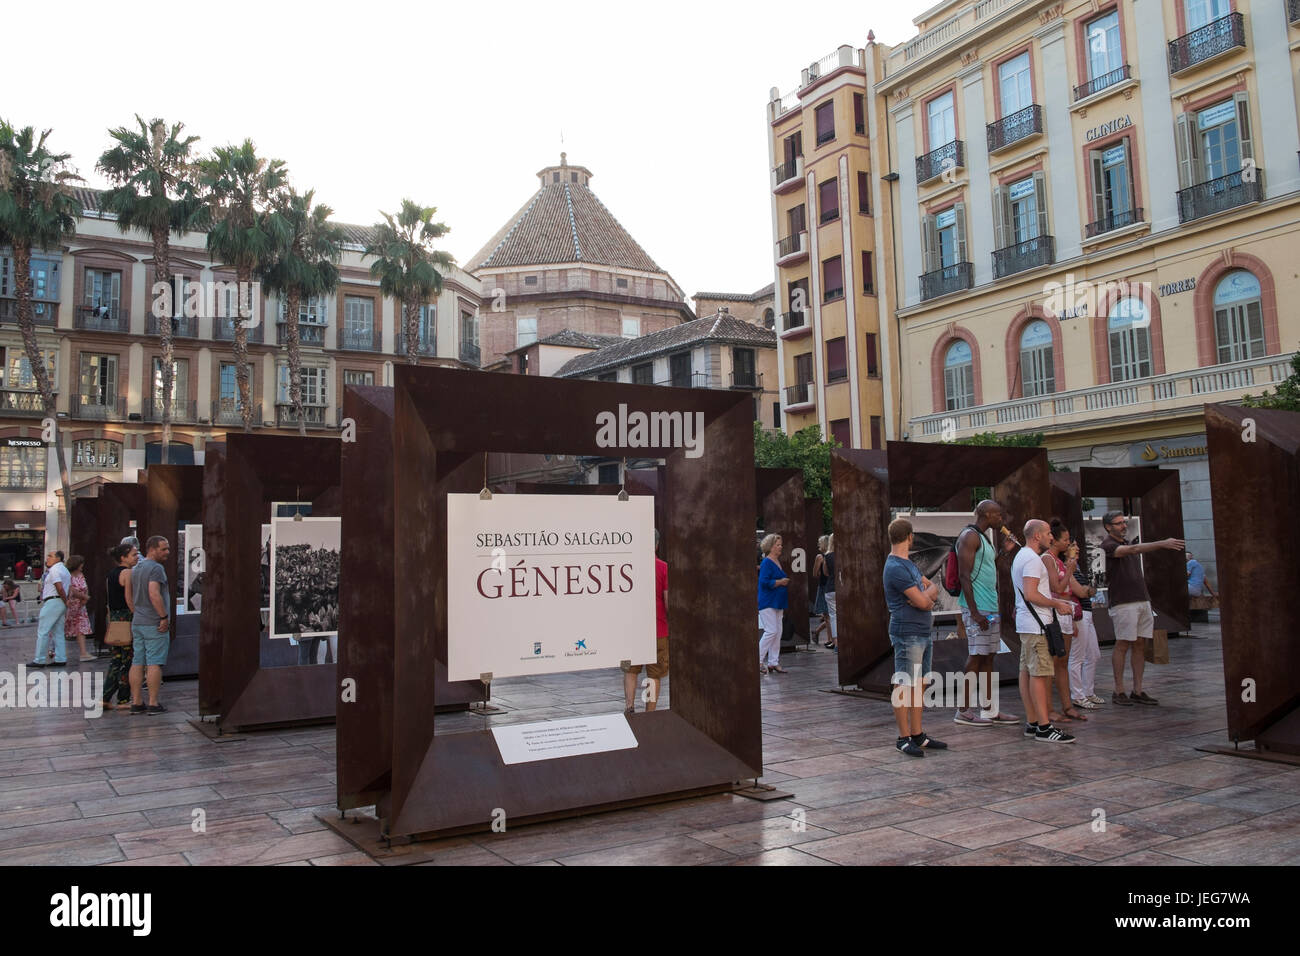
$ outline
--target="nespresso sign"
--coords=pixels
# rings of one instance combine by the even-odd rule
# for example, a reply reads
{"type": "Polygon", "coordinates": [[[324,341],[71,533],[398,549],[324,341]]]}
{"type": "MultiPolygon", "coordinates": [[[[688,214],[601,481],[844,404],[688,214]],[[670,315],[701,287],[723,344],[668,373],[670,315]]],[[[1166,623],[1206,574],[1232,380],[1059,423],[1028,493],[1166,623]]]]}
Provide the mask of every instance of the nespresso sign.
{"type": "Polygon", "coordinates": [[[0,443],[5,447],[43,447],[44,443],[40,439],[28,438],[7,438],[0,439],[0,443]]]}
{"type": "Polygon", "coordinates": [[[1128,114],[1086,131],[1086,141],[1091,142],[1110,135],[1119,131],[1133,126],[1131,118],[1128,114]]]}

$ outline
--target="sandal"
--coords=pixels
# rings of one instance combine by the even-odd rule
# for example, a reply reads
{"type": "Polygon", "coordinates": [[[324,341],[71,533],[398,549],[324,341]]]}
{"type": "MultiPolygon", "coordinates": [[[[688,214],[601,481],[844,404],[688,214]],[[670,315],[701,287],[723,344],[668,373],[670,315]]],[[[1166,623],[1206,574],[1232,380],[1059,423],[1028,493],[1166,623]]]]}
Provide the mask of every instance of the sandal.
{"type": "Polygon", "coordinates": [[[828,649],[836,649],[837,645],[835,642],[828,642],[823,646],[828,649]]]}
{"type": "Polygon", "coordinates": [[[1077,710],[1068,710],[1066,713],[1066,719],[1068,722],[1069,720],[1086,722],[1088,718],[1077,710]]]}
{"type": "Polygon", "coordinates": [[[1073,719],[1067,715],[1060,714],[1054,711],[1049,713],[1049,724],[1064,723],[1073,722],[1073,719]]]}

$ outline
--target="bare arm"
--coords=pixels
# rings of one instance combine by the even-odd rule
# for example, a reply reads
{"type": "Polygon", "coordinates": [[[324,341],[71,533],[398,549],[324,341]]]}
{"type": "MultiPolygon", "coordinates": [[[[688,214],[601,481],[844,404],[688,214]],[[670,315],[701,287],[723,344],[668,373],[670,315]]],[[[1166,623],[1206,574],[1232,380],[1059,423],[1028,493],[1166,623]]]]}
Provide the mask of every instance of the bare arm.
{"type": "Polygon", "coordinates": [[[1058,593],[1064,589],[1063,576],[1058,569],[1055,557],[1049,552],[1045,552],[1041,559],[1049,581],[1049,589],[1054,593],[1058,593]]]}
{"type": "Polygon", "coordinates": [[[1113,556],[1119,558],[1137,554],[1143,554],[1161,550],[1184,550],[1186,542],[1182,539],[1169,538],[1151,542],[1142,542],[1134,544],[1124,544],[1116,546],[1113,552],[1113,556]]]}
{"type": "Polygon", "coordinates": [[[161,587],[158,581],[148,581],[148,593],[151,605],[160,618],[165,619],[169,618],[169,614],[162,597],[161,587]]]}
{"type": "Polygon", "coordinates": [[[1044,597],[1038,589],[1038,578],[1030,575],[1025,575],[1022,580],[1021,587],[1025,600],[1029,603],[1040,607],[1053,608],[1064,613],[1072,612],[1070,605],[1066,602],[1044,597]]]}
{"type": "Polygon", "coordinates": [[[966,528],[959,539],[958,556],[958,571],[961,590],[972,617],[979,626],[986,627],[988,622],[979,611],[974,597],[971,577],[975,560],[980,548],[980,544],[975,535],[970,534],[971,529],[966,528]]]}
{"type": "Polygon", "coordinates": [[[938,591],[938,586],[932,582],[928,582],[924,590],[915,585],[905,590],[904,595],[911,605],[921,610],[930,611],[936,602],[938,591]]]}
{"type": "Polygon", "coordinates": [[[135,610],[131,585],[131,569],[122,567],[119,571],[119,584],[123,587],[124,595],[128,608],[133,615],[135,610]],[[122,575],[124,571],[127,578],[123,582],[122,575]]]}

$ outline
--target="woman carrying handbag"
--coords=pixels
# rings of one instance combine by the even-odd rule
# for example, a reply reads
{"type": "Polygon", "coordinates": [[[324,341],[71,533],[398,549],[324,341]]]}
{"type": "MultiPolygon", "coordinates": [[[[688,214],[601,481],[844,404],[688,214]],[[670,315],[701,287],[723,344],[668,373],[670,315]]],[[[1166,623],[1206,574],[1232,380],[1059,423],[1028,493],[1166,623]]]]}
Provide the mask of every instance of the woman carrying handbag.
{"type": "Polygon", "coordinates": [[[129,672],[133,657],[131,621],[134,610],[130,584],[131,570],[139,559],[139,551],[132,543],[122,543],[110,550],[108,555],[114,564],[107,577],[106,588],[108,611],[108,622],[104,643],[113,648],[112,659],[106,676],[103,693],[103,709],[128,709],[130,705],[129,672]],[[112,701],[115,692],[117,697],[116,706],[112,701]]]}

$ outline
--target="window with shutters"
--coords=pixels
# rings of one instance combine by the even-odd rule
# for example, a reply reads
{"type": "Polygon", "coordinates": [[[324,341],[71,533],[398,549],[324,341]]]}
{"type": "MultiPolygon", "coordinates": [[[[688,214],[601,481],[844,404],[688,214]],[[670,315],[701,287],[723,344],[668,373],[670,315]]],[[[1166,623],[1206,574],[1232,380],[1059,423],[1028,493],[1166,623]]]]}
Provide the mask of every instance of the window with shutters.
{"type": "MultiPolygon", "coordinates": [[[[179,418],[181,414],[177,407],[178,403],[188,402],[189,395],[188,380],[189,360],[184,358],[173,359],[173,374],[171,394],[171,401],[173,408],[173,416],[179,418]]],[[[152,391],[154,408],[157,414],[161,414],[164,391],[162,358],[154,356],[153,363],[152,391]]]]}
{"type": "Polygon", "coordinates": [[[997,246],[993,254],[995,279],[1054,261],[1054,244],[1048,230],[1045,177],[1042,172],[1036,172],[1020,180],[996,187],[993,195],[995,239],[997,246]]]}
{"type": "Polygon", "coordinates": [[[361,386],[374,386],[374,371],[365,370],[345,369],[343,373],[343,384],[346,386],[352,385],[361,386]]]}
{"type": "MultiPolygon", "coordinates": [[[[299,324],[325,325],[327,312],[325,296],[302,296],[299,301],[299,324]]],[[[279,304],[279,322],[286,322],[287,300],[282,294],[279,304]]],[[[227,315],[231,314],[228,310],[227,315]]]]}
{"type": "Polygon", "coordinates": [[[1229,98],[1203,109],[1177,115],[1175,140],[1178,156],[1179,191],[1178,200],[1180,219],[1184,222],[1262,199],[1261,184],[1262,174],[1255,166],[1247,93],[1239,91],[1229,98]]]}
{"type": "Polygon", "coordinates": [[[818,192],[820,215],[819,222],[824,224],[839,218],[839,206],[838,179],[833,179],[819,184],[818,192]]]}
{"type": "Polygon", "coordinates": [[[863,94],[859,93],[853,93],[853,107],[855,130],[856,134],[865,134],[866,123],[865,122],[865,99],[863,94]]]}
{"type": "Polygon", "coordinates": [[[1135,194],[1130,140],[1126,138],[1114,144],[1100,149],[1092,150],[1088,153],[1092,202],[1092,220],[1085,230],[1090,237],[1142,221],[1142,211],[1134,206],[1135,194]]]}
{"type": "Polygon", "coordinates": [[[689,351],[670,355],[669,363],[670,381],[673,386],[680,387],[690,387],[692,383],[692,357],[689,351]]]}
{"type": "Polygon", "coordinates": [[[829,423],[831,438],[843,448],[851,448],[851,434],[850,419],[839,419],[833,420],[829,423]]]}
{"type": "Polygon", "coordinates": [[[858,171],[856,175],[858,196],[859,201],[858,204],[859,212],[865,214],[870,214],[870,186],[869,173],[866,171],[858,171]]]}
{"type": "Polygon", "coordinates": [[[1007,192],[1010,211],[1010,238],[1012,243],[1021,243],[1037,237],[1040,233],[1038,197],[1033,176],[1008,185],[1007,192]]]}
{"type": "Polygon", "coordinates": [[[843,336],[826,341],[827,379],[828,383],[845,380],[847,376],[847,364],[846,341],[843,336]]]}
{"type": "Polygon", "coordinates": [[[641,330],[639,317],[624,317],[621,324],[622,328],[622,337],[627,338],[638,338],[641,330]]]}
{"type": "Polygon", "coordinates": [[[119,313],[121,294],[121,272],[98,269],[86,269],[85,304],[91,308],[97,316],[105,318],[116,318],[119,313]]]}
{"type": "Polygon", "coordinates": [[[795,356],[795,382],[799,384],[811,383],[814,379],[813,370],[813,356],[811,352],[808,352],[795,356]]]}
{"type": "Polygon", "coordinates": [[[1122,382],[1148,377],[1152,374],[1150,337],[1149,333],[1150,319],[1149,311],[1141,299],[1129,297],[1120,300],[1111,307],[1108,317],[1108,340],[1111,382],[1122,382]]]}
{"type": "Polygon", "coordinates": [[[1052,332],[1047,323],[1041,320],[1035,320],[1028,323],[1021,332],[1019,357],[1022,388],[1022,396],[1027,398],[1050,394],[1056,391],[1052,332]]]}
{"type": "Polygon", "coordinates": [[[0,490],[21,490],[44,491],[46,486],[46,471],[47,453],[44,445],[34,446],[23,446],[0,444],[0,490]]]}
{"type": "Polygon", "coordinates": [[[806,314],[809,303],[808,278],[804,277],[789,283],[787,289],[788,311],[792,313],[798,324],[803,324],[806,320],[806,314]]]}
{"type": "Polygon", "coordinates": [[[1209,180],[1228,175],[1241,169],[1241,147],[1235,100],[1227,100],[1197,113],[1197,127],[1200,139],[1201,173],[1204,179],[1209,180]]]}
{"type": "Polygon", "coordinates": [[[935,224],[937,239],[937,268],[947,268],[956,264],[959,260],[957,256],[957,230],[955,210],[948,210],[935,216],[935,224]]]}
{"type": "Polygon", "coordinates": [[[922,257],[927,272],[921,276],[921,296],[923,300],[969,288],[972,284],[972,269],[967,257],[965,229],[965,205],[959,202],[952,207],[932,215],[923,215],[921,222],[922,257]]]}
{"type": "MultiPolygon", "coordinates": [[[[327,369],[322,367],[302,366],[300,370],[300,383],[302,403],[309,406],[323,406],[327,404],[327,369]]],[[[281,404],[291,403],[289,368],[287,364],[278,365],[277,402],[281,404]]]]}
{"type": "Polygon", "coordinates": [[[806,216],[804,203],[791,208],[787,213],[787,219],[789,228],[788,235],[795,236],[806,229],[806,216]]]}
{"type": "Polygon", "coordinates": [[[883,420],[881,416],[870,416],[870,448],[874,450],[882,448],[883,420]]]}
{"type": "Polygon", "coordinates": [[[928,148],[932,151],[954,141],[956,137],[954,96],[951,90],[929,101],[926,105],[928,148]]]}
{"type": "Polygon", "coordinates": [[[1006,116],[1017,112],[1033,104],[1029,51],[1026,51],[998,65],[998,75],[1001,115],[1006,116]]]}
{"type": "Polygon", "coordinates": [[[374,300],[368,297],[346,296],[344,304],[344,323],[342,348],[371,349],[374,343],[374,300]]]}
{"type": "Polygon", "coordinates": [[[755,353],[753,349],[741,348],[733,348],[733,385],[739,387],[754,387],[757,382],[755,358],[755,353]]]}
{"type": "MultiPolygon", "coordinates": [[[[5,369],[4,388],[12,390],[33,391],[37,389],[36,378],[23,348],[7,348],[7,360],[5,369]]],[[[58,392],[57,363],[58,350],[43,350],[50,384],[53,391],[58,392]]]]}
{"type": "Polygon", "coordinates": [[[946,351],[944,362],[944,378],[945,410],[952,411],[972,407],[975,403],[972,353],[969,345],[961,339],[952,343],[946,351]]]}
{"type": "Polygon", "coordinates": [[[827,302],[844,297],[842,261],[841,257],[837,256],[823,262],[823,301],[827,302]]]}
{"type": "MultiPolygon", "coordinates": [[[[1087,50],[1088,78],[1093,81],[1101,81],[1110,77],[1123,66],[1123,54],[1120,32],[1118,7],[1088,22],[1085,27],[1087,50]]],[[[1088,92],[1095,92],[1118,80],[1117,79],[1101,85],[1094,83],[1088,92]]]]}
{"type": "Polygon", "coordinates": [[[81,406],[110,407],[117,405],[117,378],[118,356],[111,355],[82,353],[80,360],[80,402],[81,406]]]}
{"type": "Polygon", "coordinates": [[[863,294],[874,295],[874,284],[873,261],[872,252],[868,251],[861,251],[861,266],[863,286],[863,294]]]}
{"type": "Polygon", "coordinates": [[[835,138],[834,110],[834,101],[828,101],[815,108],[815,119],[817,142],[819,146],[830,141],[835,138]]]}
{"type": "Polygon", "coordinates": [[[801,131],[797,131],[783,140],[783,152],[786,164],[793,164],[794,160],[803,155],[802,144],[802,135],[801,131]]]}
{"type": "Polygon", "coordinates": [[[878,337],[876,333],[866,333],[865,340],[865,355],[866,373],[869,378],[875,378],[879,377],[878,337]]]}
{"type": "MultiPolygon", "coordinates": [[[[237,376],[237,367],[235,363],[224,362],[220,363],[219,374],[218,413],[230,416],[239,415],[241,408],[239,401],[239,394],[237,376]]],[[[254,366],[249,365],[249,394],[252,401],[254,394],[254,366]]]]}
{"type": "Polygon", "coordinates": [[[1216,284],[1213,297],[1214,319],[1217,353],[1217,362],[1222,363],[1234,362],[1265,356],[1266,352],[1260,281],[1246,270],[1237,270],[1227,274],[1216,284]]]}

